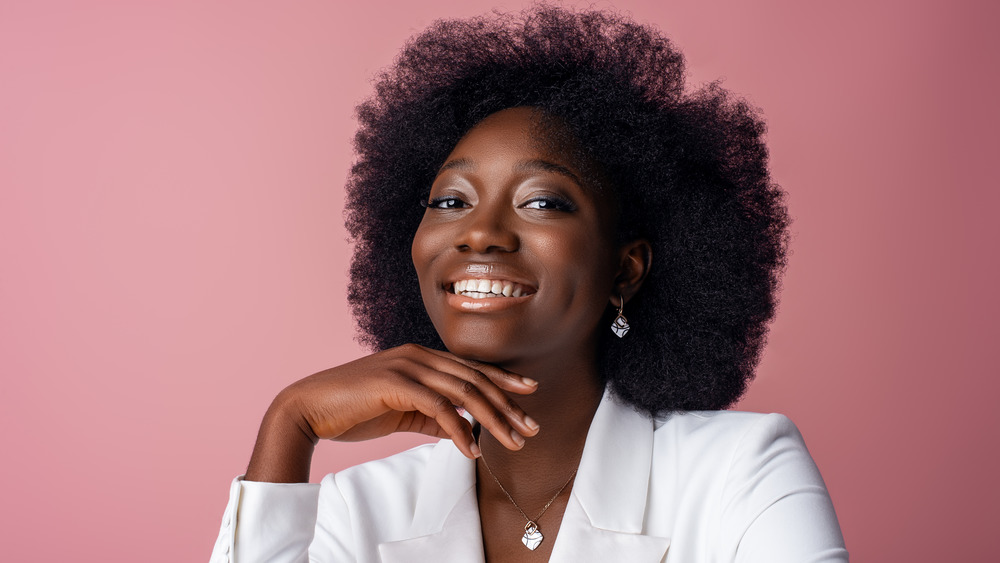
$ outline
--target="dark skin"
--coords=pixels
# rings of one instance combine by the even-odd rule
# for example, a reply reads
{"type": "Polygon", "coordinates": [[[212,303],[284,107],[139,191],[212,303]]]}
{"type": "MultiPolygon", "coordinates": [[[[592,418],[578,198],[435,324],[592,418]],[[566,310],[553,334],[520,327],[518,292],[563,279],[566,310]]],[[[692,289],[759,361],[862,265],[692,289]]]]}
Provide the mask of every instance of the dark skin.
{"type": "MultiPolygon", "coordinates": [[[[266,413],[245,479],[254,481],[307,483],[312,450],[320,438],[344,441],[366,440],[396,432],[416,432],[451,439],[468,458],[486,457],[494,474],[524,511],[533,519],[578,467],[589,426],[604,389],[597,365],[596,345],[603,313],[636,293],[649,267],[650,247],[644,240],[615,245],[615,213],[612,198],[592,188],[568,156],[542,147],[532,108],[513,108],[493,114],[467,133],[447,158],[431,188],[428,208],[413,240],[412,253],[424,305],[449,352],[408,345],[380,352],[300,380],[281,392],[266,413]],[[481,450],[476,444],[472,427],[454,411],[453,405],[462,406],[481,423],[481,450]]],[[[538,523],[545,538],[537,550],[529,552],[519,541],[526,521],[487,472],[481,460],[477,464],[477,493],[487,562],[548,561],[572,486],[557,497],[538,523]]]]}

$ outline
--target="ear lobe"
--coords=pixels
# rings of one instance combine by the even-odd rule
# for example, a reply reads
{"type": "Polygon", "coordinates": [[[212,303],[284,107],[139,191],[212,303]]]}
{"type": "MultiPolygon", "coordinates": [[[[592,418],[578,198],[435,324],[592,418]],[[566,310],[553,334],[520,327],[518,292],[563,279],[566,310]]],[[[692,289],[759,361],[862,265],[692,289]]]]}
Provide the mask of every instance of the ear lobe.
{"type": "Polygon", "coordinates": [[[615,281],[615,294],[612,298],[612,302],[616,301],[616,297],[620,296],[626,302],[637,293],[650,269],[652,257],[652,249],[650,243],[644,239],[636,239],[621,246],[619,250],[619,269],[615,281]]]}

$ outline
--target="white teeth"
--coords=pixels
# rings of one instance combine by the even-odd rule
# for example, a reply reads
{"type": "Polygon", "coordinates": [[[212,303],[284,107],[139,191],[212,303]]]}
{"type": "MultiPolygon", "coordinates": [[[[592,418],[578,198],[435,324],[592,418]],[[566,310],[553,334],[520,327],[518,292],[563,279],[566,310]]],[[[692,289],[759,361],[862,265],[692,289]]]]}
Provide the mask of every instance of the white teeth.
{"type": "Polygon", "coordinates": [[[452,285],[452,293],[476,299],[481,299],[493,297],[519,297],[528,294],[528,290],[510,281],[478,279],[456,280],[452,285]]]}

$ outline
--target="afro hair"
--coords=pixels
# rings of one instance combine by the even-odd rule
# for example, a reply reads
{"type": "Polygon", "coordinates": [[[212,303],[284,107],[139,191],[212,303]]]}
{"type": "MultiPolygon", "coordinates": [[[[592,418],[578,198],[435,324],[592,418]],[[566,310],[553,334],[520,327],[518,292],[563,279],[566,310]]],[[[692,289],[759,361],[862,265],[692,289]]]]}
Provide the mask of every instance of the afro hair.
{"type": "Polygon", "coordinates": [[[348,297],[360,331],[359,340],[375,350],[411,343],[444,349],[420,301],[397,287],[419,285],[410,257],[410,244],[424,212],[420,204],[442,163],[461,137],[486,116],[509,107],[531,106],[558,120],[610,185],[619,207],[619,242],[643,238],[651,243],[653,261],[643,286],[625,307],[632,331],[621,341],[605,331],[600,343],[601,372],[617,396],[653,416],[671,411],[720,409],[730,406],[746,392],[763,348],[787,254],[788,220],[783,191],[770,180],[763,122],[752,108],[714,83],[694,92],[684,92],[684,58],[659,31],[610,12],[577,12],[542,4],[520,14],[497,14],[471,19],[438,21],[406,44],[394,65],[376,77],[374,95],[358,107],[357,157],[347,185],[346,223],[354,248],[348,297]]]}

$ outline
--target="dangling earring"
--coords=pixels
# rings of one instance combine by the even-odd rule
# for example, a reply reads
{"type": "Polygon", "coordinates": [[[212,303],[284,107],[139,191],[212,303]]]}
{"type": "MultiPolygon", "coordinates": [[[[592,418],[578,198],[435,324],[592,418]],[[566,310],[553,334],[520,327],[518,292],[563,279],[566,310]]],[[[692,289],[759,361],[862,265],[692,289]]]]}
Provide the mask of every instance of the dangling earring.
{"type": "Polygon", "coordinates": [[[622,339],[629,330],[630,326],[626,318],[623,314],[624,299],[620,294],[620,303],[617,315],[612,324],[611,328],[615,335],[622,339]]]}

